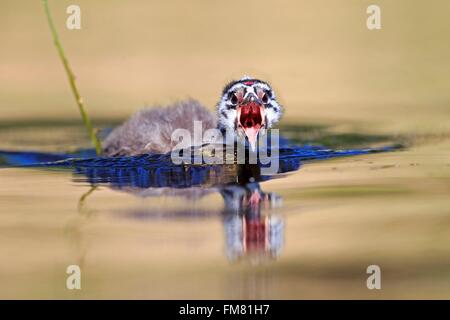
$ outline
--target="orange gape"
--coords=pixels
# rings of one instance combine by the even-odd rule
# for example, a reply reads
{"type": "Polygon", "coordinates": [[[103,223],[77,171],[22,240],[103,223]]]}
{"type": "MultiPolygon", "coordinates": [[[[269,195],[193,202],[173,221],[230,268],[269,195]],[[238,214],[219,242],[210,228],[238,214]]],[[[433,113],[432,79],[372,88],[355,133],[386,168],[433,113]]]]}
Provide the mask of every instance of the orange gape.
{"type": "Polygon", "coordinates": [[[260,107],[261,107],[258,103],[252,102],[249,103],[241,106],[240,118],[239,121],[242,127],[245,129],[249,128],[254,127],[260,128],[262,124],[262,117],[260,107]]]}
{"type": "Polygon", "coordinates": [[[243,105],[238,109],[238,115],[239,125],[244,131],[246,135],[253,150],[256,150],[256,143],[258,134],[264,123],[263,122],[264,117],[262,107],[261,105],[255,102],[250,102],[243,105]]]}

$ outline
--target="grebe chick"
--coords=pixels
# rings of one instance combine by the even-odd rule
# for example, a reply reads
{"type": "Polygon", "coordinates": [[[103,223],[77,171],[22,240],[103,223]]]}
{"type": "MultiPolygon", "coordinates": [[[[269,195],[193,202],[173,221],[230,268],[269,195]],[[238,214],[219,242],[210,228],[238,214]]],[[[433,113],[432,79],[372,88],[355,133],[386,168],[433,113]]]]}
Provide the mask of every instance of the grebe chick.
{"type": "Polygon", "coordinates": [[[164,108],[158,108],[144,109],[137,112],[125,122],[110,133],[103,142],[103,153],[108,156],[131,156],[148,153],[154,153],[163,154],[171,151],[180,142],[172,141],[171,136],[174,131],[179,128],[188,130],[193,138],[194,121],[202,121],[202,132],[212,128],[217,128],[224,132],[229,130],[236,138],[239,136],[246,139],[251,147],[255,149],[259,132],[270,128],[280,119],[282,111],[269,84],[260,80],[246,77],[239,80],[231,82],[225,86],[220,100],[217,105],[217,114],[213,113],[195,100],[186,100],[164,108]]]}

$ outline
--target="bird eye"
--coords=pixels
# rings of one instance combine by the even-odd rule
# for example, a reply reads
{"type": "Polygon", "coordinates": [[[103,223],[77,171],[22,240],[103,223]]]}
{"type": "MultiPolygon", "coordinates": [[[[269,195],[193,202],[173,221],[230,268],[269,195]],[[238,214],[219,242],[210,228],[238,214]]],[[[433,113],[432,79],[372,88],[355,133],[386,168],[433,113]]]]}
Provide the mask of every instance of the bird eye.
{"type": "Polygon", "coordinates": [[[236,105],[237,105],[238,101],[238,99],[236,95],[235,94],[231,94],[230,100],[231,104],[236,105]]]}
{"type": "Polygon", "coordinates": [[[267,93],[264,93],[263,97],[262,97],[261,101],[265,104],[269,102],[269,97],[267,93]]]}

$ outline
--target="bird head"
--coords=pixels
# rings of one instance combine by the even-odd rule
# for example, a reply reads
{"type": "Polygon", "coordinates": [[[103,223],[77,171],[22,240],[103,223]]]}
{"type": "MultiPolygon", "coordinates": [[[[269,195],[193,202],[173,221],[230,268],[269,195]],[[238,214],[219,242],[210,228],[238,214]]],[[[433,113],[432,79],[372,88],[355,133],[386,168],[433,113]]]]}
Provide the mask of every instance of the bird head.
{"type": "Polygon", "coordinates": [[[252,150],[256,150],[258,136],[264,131],[272,127],[281,118],[281,107],[276,100],[274,92],[268,83],[260,80],[248,77],[245,77],[239,80],[230,82],[224,89],[220,100],[217,107],[218,113],[218,121],[219,129],[224,130],[231,130],[238,136],[247,139],[252,150]]]}

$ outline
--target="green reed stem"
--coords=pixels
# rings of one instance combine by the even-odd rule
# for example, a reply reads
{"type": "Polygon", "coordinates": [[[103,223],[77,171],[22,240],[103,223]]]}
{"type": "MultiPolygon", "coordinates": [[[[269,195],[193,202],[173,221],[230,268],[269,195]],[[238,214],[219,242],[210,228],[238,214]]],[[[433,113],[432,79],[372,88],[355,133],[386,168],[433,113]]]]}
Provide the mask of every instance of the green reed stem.
{"type": "Polygon", "coordinates": [[[71,69],[68,61],[66,57],[56,29],[52,19],[47,0],[43,0],[45,12],[47,16],[49,27],[51,31],[54,43],[57,49],[60,58],[62,62],[69,81],[70,86],[74,96],[80,112],[83,121],[92,142],[95,147],[97,155],[101,154],[102,149],[101,144],[92,125],[92,123],[86,111],[84,103],[77,86],[74,73],[71,69]]]}

